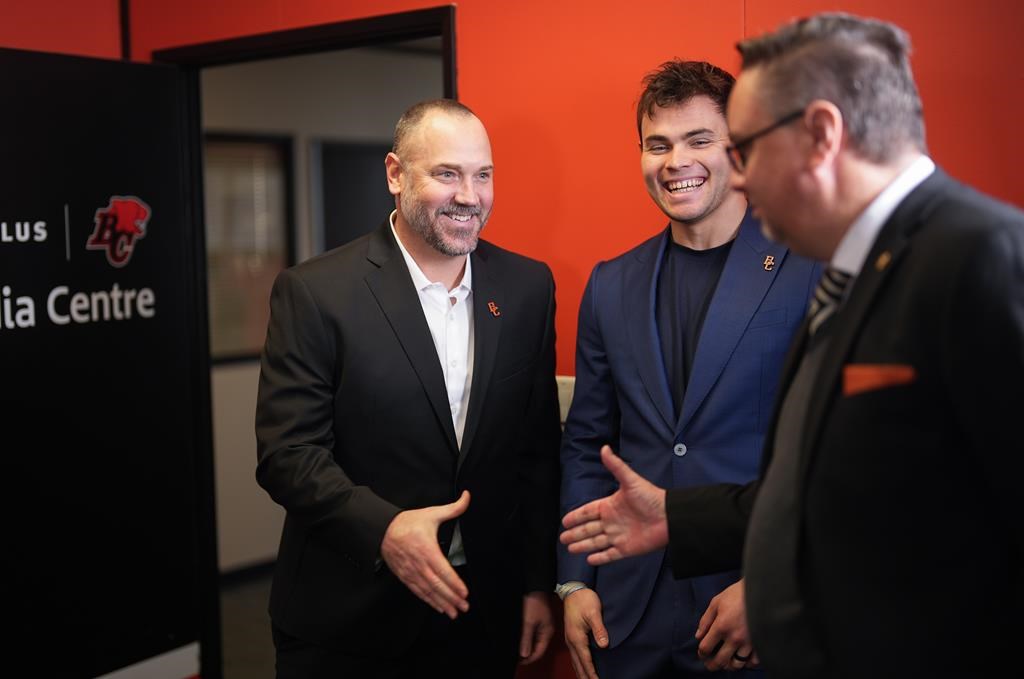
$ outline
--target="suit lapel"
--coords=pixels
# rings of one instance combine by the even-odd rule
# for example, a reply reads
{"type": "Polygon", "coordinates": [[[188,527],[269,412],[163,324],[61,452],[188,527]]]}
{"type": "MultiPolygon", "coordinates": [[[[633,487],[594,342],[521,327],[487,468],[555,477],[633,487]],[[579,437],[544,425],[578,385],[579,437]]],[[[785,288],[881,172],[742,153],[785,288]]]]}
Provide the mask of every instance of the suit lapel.
{"type": "Polygon", "coordinates": [[[369,240],[367,258],[378,267],[364,278],[366,283],[392,328],[421,383],[434,412],[445,434],[453,455],[457,454],[458,447],[448,403],[447,392],[438,356],[425,319],[418,294],[413,285],[408,269],[393,237],[389,223],[385,223],[369,240]]]}
{"type": "Polygon", "coordinates": [[[730,251],[706,315],[692,364],[693,368],[685,392],[676,431],[681,431],[694,415],[719,377],[771,285],[787,253],[786,247],[768,241],[761,233],[760,226],[748,213],[741,223],[736,240],[730,251]],[[767,270],[765,262],[768,256],[773,258],[772,270],[767,270]]]}
{"type": "Polygon", "coordinates": [[[635,253],[635,259],[624,273],[622,292],[623,311],[630,346],[635,348],[634,354],[641,380],[653,404],[669,429],[674,427],[676,417],[657,330],[656,313],[657,283],[665,249],[668,243],[669,233],[667,229],[662,236],[651,239],[635,253]]]}
{"type": "Polygon", "coordinates": [[[500,310],[504,308],[504,292],[499,282],[490,275],[485,252],[479,250],[472,254],[473,290],[472,294],[474,346],[473,371],[469,403],[462,444],[458,459],[458,467],[461,467],[472,444],[479,425],[496,359],[504,318],[500,310]]]}
{"type": "Polygon", "coordinates": [[[813,385],[802,440],[802,478],[806,476],[824,421],[826,410],[831,407],[842,367],[846,362],[855,341],[863,327],[865,319],[884,282],[898,266],[899,262],[909,249],[911,236],[927,216],[934,205],[934,199],[942,194],[942,186],[950,181],[938,169],[904,199],[885,223],[869,253],[844,305],[832,320],[830,343],[813,385]]]}

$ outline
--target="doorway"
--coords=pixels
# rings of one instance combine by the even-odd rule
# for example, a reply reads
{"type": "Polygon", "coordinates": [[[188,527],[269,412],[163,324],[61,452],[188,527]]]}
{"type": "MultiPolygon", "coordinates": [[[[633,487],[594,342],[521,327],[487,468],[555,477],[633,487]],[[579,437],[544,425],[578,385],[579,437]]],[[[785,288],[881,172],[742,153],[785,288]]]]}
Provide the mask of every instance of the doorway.
{"type": "Polygon", "coordinates": [[[183,66],[197,96],[198,139],[205,151],[196,196],[203,196],[211,352],[211,380],[218,557],[221,577],[221,617],[223,676],[227,679],[273,677],[274,667],[267,603],[270,575],[285,514],[254,482],[256,440],[253,430],[260,351],[267,320],[269,290],[277,271],[374,229],[393,206],[383,172],[383,157],[390,148],[394,122],[409,105],[425,98],[455,97],[454,6],[158,51],[153,60],[183,66]]]}

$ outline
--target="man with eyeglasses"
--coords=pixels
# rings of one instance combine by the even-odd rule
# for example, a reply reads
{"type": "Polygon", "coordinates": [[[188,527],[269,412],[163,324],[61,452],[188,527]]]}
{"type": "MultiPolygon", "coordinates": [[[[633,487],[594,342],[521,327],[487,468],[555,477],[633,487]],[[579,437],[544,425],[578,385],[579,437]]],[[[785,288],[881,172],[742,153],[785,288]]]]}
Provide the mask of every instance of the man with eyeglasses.
{"type": "MultiPolygon", "coordinates": [[[[600,446],[611,444],[647,475],[667,486],[694,486],[720,482],[744,483],[757,476],[763,439],[784,352],[803,315],[818,274],[816,265],[765,239],[743,196],[731,188],[724,106],[734,81],[730,74],[706,62],[671,61],[646,77],[637,110],[641,170],[651,198],[669,219],[668,227],[627,253],[595,267],[580,307],[575,394],[566,424],[562,453],[562,506],[565,511],[611,492],[615,480],[600,463],[600,446]]],[[[757,663],[746,637],[741,588],[736,570],[676,582],[662,551],[642,559],[595,569],[581,557],[561,549],[558,591],[564,600],[566,638],[577,675],[592,679],[704,676],[711,669],[742,670],[757,663]]]]}
{"type": "Polygon", "coordinates": [[[595,565],[660,547],[667,541],[677,574],[690,575],[738,563],[743,531],[747,531],[743,564],[751,637],[769,674],[794,679],[844,677],[994,677],[1012,673],[1013,655],[1024,631],[1024,521],[1016,487],[1024,472],[1018,420],[1024,397],[1024,213],[953,181],[927,157],[921,103],[910,69],[908,37],[892,24],[840,14],[826,14],[788,24],[774,33],[739,44],[744,66],[728,106],[735,183],[756,207],[773,235],[801,253],[829,264],[788,360],[766,455],[767,467],[761,483],[666,492],[647,482],[606,449],[602,456],[621,485],[621,491],[565,517],[572,552],[601,550],[588,558],[595,565]]]}

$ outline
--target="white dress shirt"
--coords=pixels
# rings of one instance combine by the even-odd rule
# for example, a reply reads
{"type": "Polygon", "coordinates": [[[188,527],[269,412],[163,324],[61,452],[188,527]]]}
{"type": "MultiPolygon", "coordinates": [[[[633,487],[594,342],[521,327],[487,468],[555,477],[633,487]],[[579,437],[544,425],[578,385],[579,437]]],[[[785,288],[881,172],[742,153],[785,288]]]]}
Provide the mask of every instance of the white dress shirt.
{"type": "MultiPolygon", "coordinates": [[[[830,264],[837,269],[854,277],[858,276],[871,249],[882,227],[905,197],[935,171],[935,164],[928,156],[921,155],[893,180],[868,206],[854,221],[840,242],[831,260],[830,264]]],[[[847,295],[853,286],[848,284],[845,289],[847,295]]]]}
{"type": "MultiPolygon", "coordinates": [[[[430,281],[405,247],[394,226],[396,211],[390,214],[391,229],[418,293],[424,316],[430,331],[444,377],[450,410],[458,444],[461,449],[472,382],[474,351],[474,338],[472,304],[472,276],[471,259],[467,254],[463,277],[455,288],[448,290],[443,283],[430,281]]],[[[454,565],[463,565],[465,561],[460,528],[457,523],[447,558],[454,565]]]]}

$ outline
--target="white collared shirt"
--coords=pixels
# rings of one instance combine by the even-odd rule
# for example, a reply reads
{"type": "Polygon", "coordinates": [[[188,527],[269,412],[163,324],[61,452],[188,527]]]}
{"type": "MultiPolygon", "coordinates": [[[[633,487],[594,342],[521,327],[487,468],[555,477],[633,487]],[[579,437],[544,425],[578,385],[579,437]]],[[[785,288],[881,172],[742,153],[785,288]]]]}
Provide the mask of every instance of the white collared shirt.
{"type": "MultiPolygon", "coordinates": [[[[902,201],[935,170],[935,163],[927,156],[921,155],[899,174],[868,206],[854,221],[841,240],[829,264],[845,273],[849,273],[854,277],[858,276],[871,249],[882,227],[902,201]]],[[[846,285],[847,295],[853,285],[846,285]]]]}
{"type": "MultiPolygon", "coordinates": [[[[396,211],[392,211],[390,218],[391,229],[418,293],[423,313],[430,331],[444,377],[449,406],[458,444],[461,449],[472,382],[474,355],[474,335],[472,305],[472,276],[471,257],[466,255],[465,270],[459,285],[449,291],[442,282],[431,282],[404,246],[394,227],[396,211]]],[[[455,565],[465,564],[465,560],[460,530],[457,523],[448,558],[455,565]]]]}

